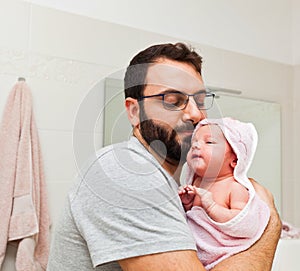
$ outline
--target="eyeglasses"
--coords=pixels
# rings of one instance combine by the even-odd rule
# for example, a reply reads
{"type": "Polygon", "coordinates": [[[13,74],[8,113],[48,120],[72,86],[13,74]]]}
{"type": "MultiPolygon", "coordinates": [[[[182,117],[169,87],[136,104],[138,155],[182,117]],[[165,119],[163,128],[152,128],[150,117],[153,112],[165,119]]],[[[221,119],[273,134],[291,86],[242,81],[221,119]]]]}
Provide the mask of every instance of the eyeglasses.
{"type": "Polygon", "coordinates": [[[207,110],[211,108],[212,107],[215,95],[214,93],[205,90],[201,90],[194,94],[189,94],[178,91],[171,90],[164,93],[153,95],[139,97],[138,100],[140,101],[146,98],[161,97],[162,97],[162,102],[165,109],[175,111],[184,110],[186,107],[189,101],[189,97],[193,97],[196,104],[199,110],[207,110]]]}

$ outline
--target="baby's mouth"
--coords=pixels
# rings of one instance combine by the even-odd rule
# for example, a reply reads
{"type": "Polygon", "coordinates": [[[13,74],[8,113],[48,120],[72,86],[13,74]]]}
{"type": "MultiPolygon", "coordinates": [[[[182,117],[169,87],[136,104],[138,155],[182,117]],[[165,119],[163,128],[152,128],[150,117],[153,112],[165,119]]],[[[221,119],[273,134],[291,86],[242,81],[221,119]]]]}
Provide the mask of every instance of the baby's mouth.
{"type": "Polygon", "coordinates": [[[203,157],[201,155],[196,153],[197,154],[192,154],[192,159],[199,159],[203,157]]]}

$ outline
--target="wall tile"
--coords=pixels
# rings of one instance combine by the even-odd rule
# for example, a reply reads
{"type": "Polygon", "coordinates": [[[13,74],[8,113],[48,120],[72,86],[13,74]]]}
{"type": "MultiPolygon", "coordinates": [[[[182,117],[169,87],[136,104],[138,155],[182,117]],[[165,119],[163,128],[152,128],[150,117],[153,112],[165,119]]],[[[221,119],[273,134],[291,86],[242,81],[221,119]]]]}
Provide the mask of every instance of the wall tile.
{"type": "Polygon", "coordinates": [[[223,61],[224,85],[228,88],[240,90],[243,92],[243,96],[248,97],[281,103],[286,97],[286,93],[291,93],[291,89],[288,82],[291,71],[291,66],[269,61],[245,55],[227,51],[223,51],[223,61]]]}
{"type": "Polygon", "coordinates": [[[88,162],[93,161],[96,159],[96,154],[99,149],[103,146],[103,134],[97,133],[87,133],[74,131],[72,137],[72,146],[74,161],[76,166],[76,170],[78,173],[78,170],[83,168],[88,162]]]}
{"type": "Polygon", "coordinates": [[[29,58],[28,53],[26,50],[20,49],[6,48],[1,46],[3,44],[0,44],[0,70],[0,74],[5,75],[13,75],[18,78],[19,77],[23,77],[27,75],[28,74],[29,64],[29,58]]]}
{"type": "MultiPolygon", "coordinates": [[[[141,31],[140,38],[140,50],[146,49],[148,47],[155,44],[164,43],[174,43],[182,41],[182,40],[179,39],[174,37],[170,37],[165,35],[162,35],[157,33],[145,31],[141,31]]],[[[139,50],[138,48],[135,53],[136,54],[139,50]]]]}
{"type": "Polygon", "coordinates": [[[17,49],[28,50],[29,39],[30,9],[30,4],[22,1],[18,1],[14,0],[10,1],[6,0],[7,1],[0,1],[0,47],[8,48],[13,49],[17,49]]]}
{"type": "Polygon", "coordinates": [[[51,225],[51,230],[54,228],[63,210],[65,201],[66,201],[67,196],[68,192],[72,186],[75,182],[74,180],[70,181],[60,180],[62,181],[52,181],[47,183],[48,204],[49,208],[50,216],[52,224],[51,225]]]}
{"type": "MultiPolygon", "coordinates": [[[[30,85],[33,97],[35,116],[37,123],[39,129],[50,129],[67,130],[71,131],[74,127],[75,122],[78,117],[85,119],[81,123],[80,129],[86,131],[94,130],[97,121],[102,121],[97,119],[98,115],[101,111],[103,100],[103,91],[101,88],[101,78],[105,77],[101,67],[94,70],[94,78],[91,78],[90,82],[84,80],[84,74],[82,74],[82,82],[72,83],[67,81],[65,82],[53,79],[48,79],[33,77],[28,78],[27,82],[30,85]],[[94,105],[85,106],[87,100],[91,100],[94,105]],[[99,77],[100,83],[93,84],[99,77]]],[[[78,71],[78,79],[80,75],[78,71]]]]}
{"type": "Polygon", "coordinates": [[[39,136],[41,145],[42,155],[44,163],[45,174],[46,180],[72,180],[77,173],[75,161],[73,151],[72,136],[72,132],[66,132],[51,130],[39,130],[39,136]]]}
{"type": "Polygon", "coordinates": [[[39,130],[39,134],[43,158],[46,177],[47,180],[73,180],[77,174],[79,169],[86,163],[87,159],[91,157],[102,145],[103,138],[102,134],[96,133],[73,132],[69,131],[43,130],[39,130]]]}
{"type": "Polygon", "coordinates": [[[31,50],[52,56],[59,56],[82,61],[110,66],[124,67],[128,63],[130,58],[136,51],[135,49],[140,39],[140,31],[127,27],[104,22],[97,20],[41,7],[33,5],[32,12],[32,37],[30,46],[31,50]]]}
{"type": "Polygon", "coordinates": [[[202,76],[204,80],[205,84],[205,85],[215,87],[224,87],[224,62],[223,58],[222,50],[215,48],[203,45],[196,44],[192,44],[197,51],[203,58],[202,71],[202,76]]]}

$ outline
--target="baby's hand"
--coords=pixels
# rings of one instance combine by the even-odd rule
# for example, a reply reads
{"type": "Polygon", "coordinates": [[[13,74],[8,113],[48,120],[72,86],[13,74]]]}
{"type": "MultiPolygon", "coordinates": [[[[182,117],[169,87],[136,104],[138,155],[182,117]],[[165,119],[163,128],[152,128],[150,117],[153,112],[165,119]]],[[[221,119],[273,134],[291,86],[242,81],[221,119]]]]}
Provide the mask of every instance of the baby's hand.
{"type": "Polygon", "coordinates": [[[190,185],[180,186],[178,193],[184,207],[186,211],[191,209],[192,208],[195,195],[195,191],[193,187],[193,186],[190,185]]]}

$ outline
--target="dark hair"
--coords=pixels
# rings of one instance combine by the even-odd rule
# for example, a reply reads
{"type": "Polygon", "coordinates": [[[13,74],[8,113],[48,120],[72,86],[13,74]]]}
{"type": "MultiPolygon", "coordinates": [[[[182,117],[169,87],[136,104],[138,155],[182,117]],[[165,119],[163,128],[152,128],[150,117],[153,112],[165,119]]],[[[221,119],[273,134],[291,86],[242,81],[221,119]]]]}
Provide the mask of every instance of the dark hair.
{"type": "Polygon", "coordinates": [[[179,61],[180,62],[189,63],[194,66],[197,72],[201,75],[202,61],[202,57],[195,52],[194,50],[183,43],[178,43],[174,44],[168,43],[166,44],[162,44],[154,45],[140,52],[131,60],[129,65],[126,71],[124,80],[125,94],[125,98],[130,97],[137,99],[142,96],[145,86],[145,80],[148,68],[151,63],[155,63],[158,59],[163,58],[179,61]]]}

